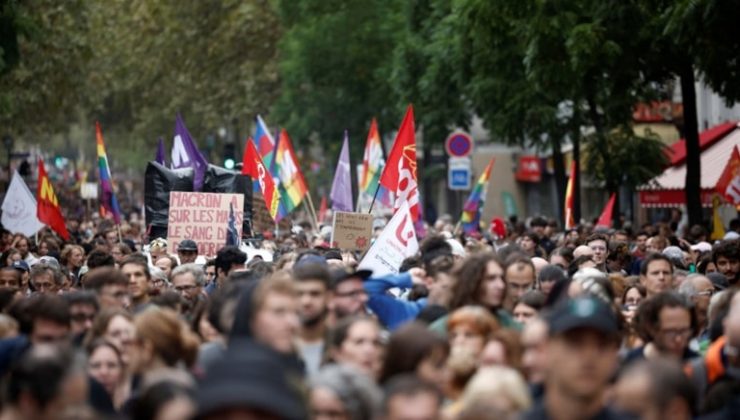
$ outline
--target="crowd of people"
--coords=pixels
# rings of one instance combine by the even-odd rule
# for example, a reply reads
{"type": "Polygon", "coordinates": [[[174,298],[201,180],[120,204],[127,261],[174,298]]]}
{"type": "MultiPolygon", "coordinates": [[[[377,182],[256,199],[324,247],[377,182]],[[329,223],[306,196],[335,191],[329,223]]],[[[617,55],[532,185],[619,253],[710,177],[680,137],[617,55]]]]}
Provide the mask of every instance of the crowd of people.
{"type": "Polygon", "coordinates": [[[136,217],[117,227],[108,220],[67,221],[72,240],[64,242],[46,229],[29,239],[6,226],[0,237],[0,373],[3,382],[0,419],[267,419],[368,420],[487,419],[738,418],[740,414],[740,294],[736,293],[740,276],[740,220],[734,220],[724,238],[710,243],[706,229],[697,225],[681,232],[669,223],[646,224],[638,229],[596,229],[587,225],[565,231],[541,216],[500,226],[482,235],[463,235],[444,217],[428,229],[416,256],[405,259],[397,274],[381,276],[358,268],[359,253],[329,247],[330,228],[317,233],[297,227],[284,235],[250,242],[264,252],[249,259],[244,247],[225,246],[211,259],[198,254],[198,243],[187,239],[171,250],[163,238],[148,238],[136,217]]]}

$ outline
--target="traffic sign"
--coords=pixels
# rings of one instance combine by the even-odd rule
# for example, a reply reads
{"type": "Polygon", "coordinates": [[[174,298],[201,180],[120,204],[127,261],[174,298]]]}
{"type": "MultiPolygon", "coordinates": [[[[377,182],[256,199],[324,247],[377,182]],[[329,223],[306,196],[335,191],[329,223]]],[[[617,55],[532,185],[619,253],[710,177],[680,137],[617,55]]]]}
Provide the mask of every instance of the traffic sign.
{"type": "Polygon", "coordinates": [[[473,145],[473,139],[469,134],[461,131],[455,131],[448,136],[445,143],[445,147],[446,151],[450,157],[467,157],[472,153],[473,145]]]}
{"type": "Polygon", "coordinates": [[[448,163],[448,188],[451,190],[470,190],[471,186],[471,162],[470,158],[464,157],[450,157],[448,163]]]}

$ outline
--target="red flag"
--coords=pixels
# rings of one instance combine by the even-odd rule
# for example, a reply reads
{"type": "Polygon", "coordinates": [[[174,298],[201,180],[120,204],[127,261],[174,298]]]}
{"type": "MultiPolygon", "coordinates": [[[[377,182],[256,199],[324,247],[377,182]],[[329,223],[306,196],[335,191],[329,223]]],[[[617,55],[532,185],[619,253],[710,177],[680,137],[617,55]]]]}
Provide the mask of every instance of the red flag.
{"type": "Polygon", "coordinates": [[[615,203],[616,197],[616,193],[612,193],[598,220],[596,226],[602,226],[607,228],[611,227],[612,218],[613,212],[613,208],[615,203]]]}
{"type": "Polygon", "coordinates": [[[573,217],[573,201],[574,197],[573,190],[575,186],[576,170],[576,163],[574,159],[571,163],[570,176],[567,185],[566,192],[564,209],[565,229],[570,229],[574,228],[576,224],[573,217]]]}
{"type": "Polygon", "coordinates": [[[716,187],[716,191],[727,199],[729,203],[736,205],[740,204],[740,152],[738,147],[735,148],[729,161],[717,183],[716,187]]]}
{"type": "Polygon", "coordinates": [[[407,202],[414,221],[419,220],[419,199],[417,179],[417,170],[415,132],[413,106],[409,105],[405,116],[402,122],[380,179],[380,184],[395,193],[396,199],[394,209],[398,210],[403,202],[407,202]]]}
{"type": "Polygon", "coordinates": [[[37,208],[37,218],[43,223],[47,224],[65,240],[69,240],[70,236],[68,232],[52,185],[44,168],[43,160],[39,159],[38,164],[37,208]]]}
{"type": "Polygon", "coordinates": [[[250,176],[254,182],[254,179],[258,181],[268,210],[274,221],[278,215],[279,203],[279,194],[275,187],[274,180],[265,166],[254,144],[253,139],[248,138],[243,157],[242,174],[250,176]]]}

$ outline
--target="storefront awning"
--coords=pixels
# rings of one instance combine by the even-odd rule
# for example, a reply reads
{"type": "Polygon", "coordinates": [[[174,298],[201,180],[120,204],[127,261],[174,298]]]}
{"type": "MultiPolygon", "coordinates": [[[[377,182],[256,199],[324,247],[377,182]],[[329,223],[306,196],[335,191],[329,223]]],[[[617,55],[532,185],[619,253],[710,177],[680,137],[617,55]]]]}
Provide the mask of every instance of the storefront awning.
{"type": "MultiPolygon", "coordinates": [[[[700,138],[701,151],[701,173],[702,205],[711,207],[711,199],[717,183],[732,154],[733,149],[740,143],[740,130],[737,123],[726,123],[703,132],[700,138]]],[[[673,207],[685,204],[686,152],[684,139],[671,146],[670,155],[672,164],[661,174],[646,184],[638,187],[640,203],[643,207],[673,207]]]]}

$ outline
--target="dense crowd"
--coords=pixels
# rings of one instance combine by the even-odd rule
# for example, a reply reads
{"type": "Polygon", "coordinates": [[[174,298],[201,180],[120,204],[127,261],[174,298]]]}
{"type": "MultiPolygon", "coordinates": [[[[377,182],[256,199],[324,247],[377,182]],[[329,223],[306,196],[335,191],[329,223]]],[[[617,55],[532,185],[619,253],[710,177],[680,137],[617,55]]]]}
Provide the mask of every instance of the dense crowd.
{"type": "MultiPolygon", "coordinates": [[[[187,239],[171,250],[163,238],[147,238],[139,220],[133,216],[120,227],[107,220],[67,221],[72,240],[64,242],[45,229],[30,239],[5,227],[0,238],[0,370],[3,383],[0,419],[368,419],[415,420],[438,419],[626,419],[740,418],[740,296],[736,292],[740,278],[740,220],[734,220],[723,240],[711,241],[701,225],[679,230],[675,223],[659,223],[624,229],[596,229],[587,225],[565,231],[543,217],[500,223],[484,235],[463,235],[444,217],[428,229],[418,254],[405,260],[397,274],[382,276],[357,268],[361,254],[329,247],[330,227],[314,233],[297,225],[290,233],[252,241],[248,246],[223,246],[213,259],[198,255],[198,243],[187,239]]],[[[379,220],[375,235],[384,228],[379,220]]]]}

